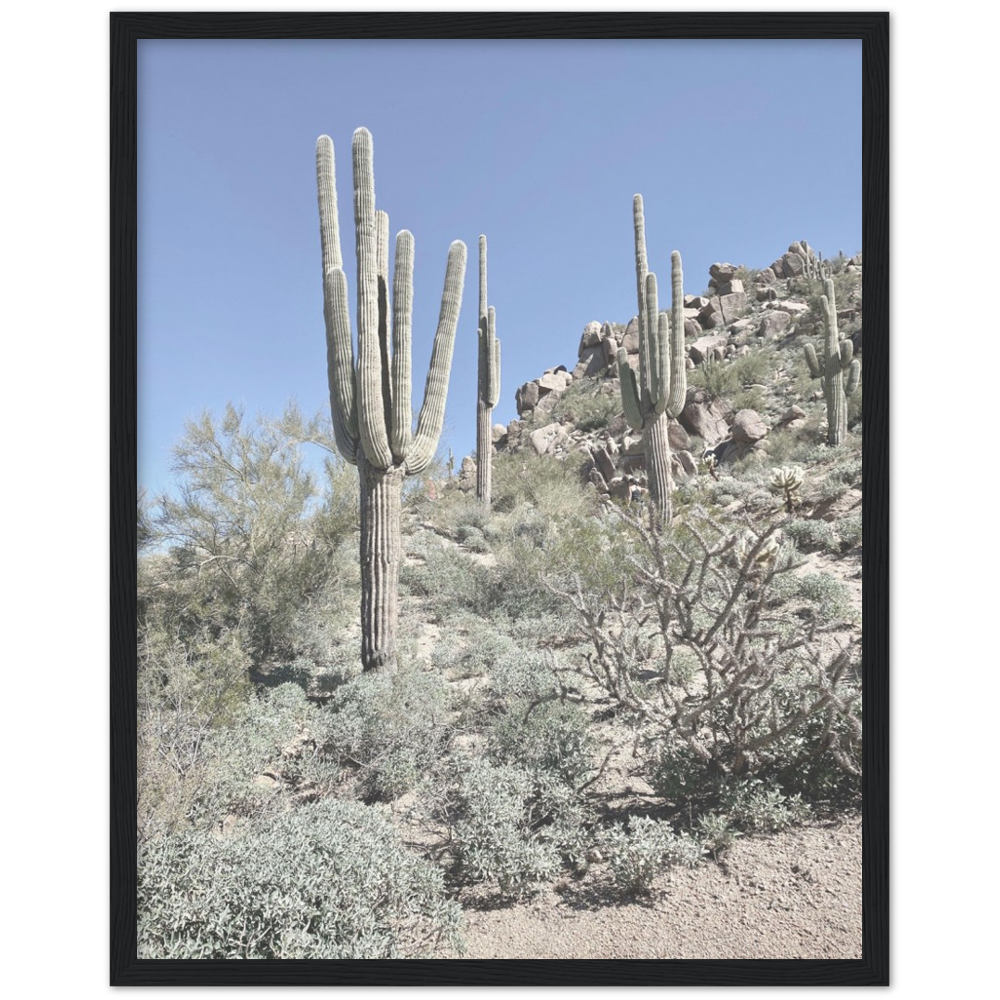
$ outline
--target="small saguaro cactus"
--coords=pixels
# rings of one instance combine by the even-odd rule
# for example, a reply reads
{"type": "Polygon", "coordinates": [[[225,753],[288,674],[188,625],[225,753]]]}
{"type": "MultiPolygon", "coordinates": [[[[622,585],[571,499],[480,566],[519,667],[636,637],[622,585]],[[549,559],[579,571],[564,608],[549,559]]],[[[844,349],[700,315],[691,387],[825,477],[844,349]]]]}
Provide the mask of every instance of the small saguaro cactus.
{"type": "Polygon", "coordinates": [[[853,394],[859,383],[861,366],[859,360],[853,357],[853,344],[851,340],[841,338],[838,329],[834,284],[832,278],[828,277],[824,280],[824,294],[821,298],[825,335],[822,360],[818,359],[813,344],[806,344],[804,350],[806,360],[812,377],[820,379],[820,384],[826,400],[828,423],[828,445],[833,446],[840,444],[847,432],[847,398],[853,394]]]}
{"type": "Polygon", "coordinates": [[[687,390],[685,357],[682,262],[678,251],[671,254],[672,282],[672,306],[670,314],[658,310],[656,275],[648,271],[642,195],[635,194],[633,206],[639,337],[639,379],[629,365],[626,350],[618,349],[618,363],[624,412],[627,420],[634,429],[642,431],[651,502],[657,521],[667,525],[671,518],[671,462],[668,435],[669,418],[678,416],[685,404],[687,390]]]}
{"type": "Polygon", "coordinates": [[[492,446],[492,410],[499,400],[500,386],[500,343],[496,336],[495,309],[487,304],[487,241],[485,235],[479,235],[479,246],[478,400],[477,405],[477,497],[488,508],[491,502],[492,446]]]}
{"type": "Polygon", "coordinates": [[[391,304],[388,292],[388,215],[375,209],[372,137],[366,128],[357,129],[352,144],[357,272],[357,355],[355,359],[348,305],[347,283],[340,246],[333,142],[325,134],[317,140],[317,176],[322,247],[329,390],[336,443],[344,458],[358,467],[361,489],[362,666],[365,671],[395,671],[400,552],[401,493],[404,476],[420,474],[433,458],[441,431],[466,266],[466,246],[459,240],[450,245],[438,324],[419,419],[414,433],[411,403],[411,348],[414,242],[412,234],[404,229],[397,236],[391,304]]]}

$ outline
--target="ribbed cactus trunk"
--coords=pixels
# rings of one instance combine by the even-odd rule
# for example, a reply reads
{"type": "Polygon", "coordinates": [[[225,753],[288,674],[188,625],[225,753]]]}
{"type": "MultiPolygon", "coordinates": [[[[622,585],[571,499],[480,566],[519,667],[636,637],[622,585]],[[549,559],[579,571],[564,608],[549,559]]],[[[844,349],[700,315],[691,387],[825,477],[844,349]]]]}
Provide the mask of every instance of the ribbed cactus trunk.
{"type": "Polygon", "coordinates": [[[477,426],[477,497],[488,508],[491,503],[492,462],[493,447],[492,432],[492,411],[499,399],[500,381],[500,347],[495,328],[495,310],[487,305],[487,243],[485,235],[479,237],[479,292],[477,426]]]}
{"type": "Polygon", "coordinates": [[[357,272],[357,354],[355,358],[339,233],[333,144],[325,135],[317,141],[317,175],[322,244],[329,387],[335,438],[344,459],[358,465],[361,491],[361,604],[362,664],[364,671],[395,671],[397,662],[398,580],[401,549],[400,524],[403,477],[421,473],[432,459],[440,436],[465,272],[466,247],[458,240],[450,246],[438,324],[420,415],[414,433],[411,400],[411,346],[414,240],[406,229],[397,234],[391,302],[389,292],[389,222],[387,214],[375,209],[372,135],[364,128],[356,130],[352,144],[357,272]]]}
{"type": "Polygon", "coordinates": [[[618,349],[618,362],[624,413],[630,425],[643,433],[643,442],[654,525],[668,525],[672,516],[671,496],[672,484],[669,438],[669,418],[677,416],[685,406],[687,389],[684,331],[682,262],[678,251],[671,254],[672,301],[670,314],[659,311],[656,275],[648,271],[642,196],[634,196],[633,207],[639,338],[640,342],[638,379],[628,363],[626,350],[618,349]]]}
{"type": "Polygon", "coordinates": [[[400,522],[403,469],[396,467],[386,470],[370,465],[362,453],[358,462],[361,502],[361,532],[360,553],[362,572],[361,620],[362,624],[362,661],[365,671],[395,669],[397,661],[398,583],[401,556],[400,522]]]}
{"type": "Polygon", "coordinates": [[[665,412],[654,420],[643,432],[643,445],[645,453],[650,501],[655,507],[660,520],[665,524],[669,524],[672,518],[671,494],[673,487],[671,468],[671,456],[668,435],[669,419],[665,412]]]}
{"type": "Polygon", "coordinates": [[[824,323],[823,359],[819,359],[812,344],[805,344],[804,354],[812,376],[820,379],[827,407],[828,431],[827,439],[830,446],[840,445],[847,433],[847,399],[856,390],[860,376],[860,362],[853,357],[853,343],[848,339],[841,339],[838,327],[834,284],[832,278],[825,278],[824,283],[824,294],[820,299],[824,323]]]}
{"type": "Polygon", "coordinates": [[[487,508],[491,505],[492,473],[492,409],[480,399],[477,403],[477,479],[476,483],[477,497],[487,508]]]}

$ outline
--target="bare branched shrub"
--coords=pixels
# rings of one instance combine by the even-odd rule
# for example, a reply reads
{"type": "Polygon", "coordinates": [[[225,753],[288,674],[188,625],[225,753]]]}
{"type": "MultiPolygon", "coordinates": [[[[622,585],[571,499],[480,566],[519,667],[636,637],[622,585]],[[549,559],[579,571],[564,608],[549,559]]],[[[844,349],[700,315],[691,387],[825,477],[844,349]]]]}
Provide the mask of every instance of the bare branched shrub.
{"type": "Polygon", "coordinates": [[[655,730],[661,758],[657,786],[667,798],[680,801],[754,777],[780,780],[818,757],[829,758],[850,775],[860,774],[860,690],[855,677],[854,642],[832,643],[836,651],[824,654],[821,638],[837,626],[815,609],[807,615],[791,601],[781,600],[774,581],[795,567],[793,547],[782,543],[778,522],[737,531],[722,527],[702,512],[693,513],[666,534],[657,534],[624,512],[615,512],[637,544],[614,587],[588,589],[579,582],[568,596],[578,613],[581,632],[591,648],[584,670],[617,704],[655,730]]]}

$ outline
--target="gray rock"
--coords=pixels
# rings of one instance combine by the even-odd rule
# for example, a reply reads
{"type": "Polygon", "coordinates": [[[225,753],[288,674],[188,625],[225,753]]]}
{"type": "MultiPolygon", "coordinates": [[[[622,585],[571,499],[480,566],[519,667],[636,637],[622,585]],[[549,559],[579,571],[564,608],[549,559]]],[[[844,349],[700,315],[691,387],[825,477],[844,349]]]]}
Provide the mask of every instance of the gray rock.
{"type": "Polygon", "coordinates": [[[689,348],[689,357],[696,364],[703,362],[706,357],[710,356],[710,352],[717,347],[725,347],[728,341],[727,337],[723,335],[715,335],[713,336],[703,336],[691,344],[689,348]]]}
{"type": "Polygon", "coordinates": [[[724,284],[732,279],[738,271],[738,266],[727,263],[717,263],[712,264],[709,269],[709,273],[718,285],[724,284]]]}
{"type": "Polygon", "coordinates": [[[767,286],[760,286],[757,288],[756,297],[758,302],[777,301],[777,293],[774,287],[767,286]]]}
{"type": "Polygon", "coordinates": [[[523,416],[527,412],[529,412],[537,406],[540,396],[539,387],[537,382],[527,382],[517,390],[515,398],[516,406],[519,416],[523,416]]]}
{"type": "Polygon", "coordinates": [[[606,337],[602,339],[600,346],[603,353],[603,358],[605,366],[616,363],[619,346],[613,337],[606,337]]]}
{"type": "Polygon", "coordinates": [[[535,381],[538,385],[540,398],[545,395],[554,391],[558,392],[563,390],[567,384],[562,372],[551,372],[545,374],[535,381]]]}
{"type": "Polygon", "coordinates": [[[787,409],[780,419],[776,427],[787,429],[798,427],[804,425],[806,418],[806,413],[801,407],[794,405],[787,409]]]}
{"type": "Polygon", "coordinates": [[[769,429],[767,425],[756,411],[749,409],[744,409],[737,412],[731,428],[732,439],[739,444],[754,444],[766,437],[769,429]]]}
{"type": "Polygon", "coordinates": [[[810,309],[807,303],[795,300],[790,300],[786,299],[778,302],[771,308],[786,312],[795,317],[799,316],[805,313],[810,309]]]}
{"type": "Polygon", "coordinates": [[[629,354],[638,354],[640,349],[639,344],[639,328],[637,318],[633,317],[628,324],[625,330],[621,343],[621,347],[625,349],[629,354]]]}
{"type": "Polygon", "coordinates": [[[720,295],[720,302],[723,319],[724,324],[732,323],[745,313],[748,306],[748,301],[745,293],[741,290],[727,294],[720,295]]]}
{"type": "Polygon", "coordinates": [[[690,451],[684,450],[678,450],[675,454],[679,464],[685,473],[689,475],[693,475],[697,473],[697,465],[690,451]]]}
{"type": "Polygon", "coordinates": [[[610,481],[616,474],[615,464],[611,456],[604,447],[599,447],[591,450],[591,454],[597,467],[605,481],[610,481]]]}
{"type": "Polygon", "coordinates": [[[781,334],[790,325],[792,317],[788,312],[775,310],[770,310],[763,315],[756,336],[764,338],[773,337],[781,334]]]}
{"type": "Polygon", "coordinates": [[[725,418],[726,412],[719,400],[712,399],[707,391],[702,389],[688,389],[687,402],[679,417],[679,422],[689,433],[701,437],[707,446],[711,446],[727,437],[729,433],[729,427],[725,418]]]}
{"type": "Polygon", "coordinates": [[[600,342],[601,336],[601,323],[594,321],[590,321],[585,327],[581,337],[578,353],[578,357],[587,348],[594,347],[600,342]]]}
{"type": "Polygon", "coordinates": [[[558,444],[565,440],[568,436],[565,427],[558,423],[551,423],[532,432],[529,437],[532,447],[539,456],[553,452],[558,444]]]}
{"type": "Polygon", "coordinates": [[[702,309],[699,314],[699,321],[705,329],[713,329],[718,327],[724,325],[724,321],[721,303],[717,296],[711,298],[708,303],[702,309]]]}
{"type": "Polygon", "coordinates": [[[697,319],[689,318],[684,320],[684,332],[686,338],[699,337],[702,332],[702,328],[697,319]]]}
{"type": "Polygon", "coordinates": [[[688,449],[690,446],[690,441],[688,433],[678,421],[671,418],[668,424],[668,441],[671,449],[675,451],[688,449]]]}
{"type": "Polygon", "coordinates": [[[788,252],[783,257],[784,265],[783,269],[785,277],[794,277],[800,275],[804,272],[805,264],[803,257],[799,253],[788,252]]]}
{"type": "Polygon", "coordinates": [[[605,353],[603,347],[599,344],[583,351],[577,364],[572,373],[574,379],[595,376],[606,367],[605,353]]]}
{"type": "Polygon", "coordinates": [[[494,424],[491,431],[492,441],[495,443],[507,436],[507,429],[501,424],[494,424]]]}
{"type": "Polygon", "coordinates": [[[589,471],[588,477],[589,481],[593,484],[599,493],[608,494],[608,483],[597,468],[594,468],[589,471]]]}
{"type": "Polygon", "coordinates": [[[756,279],[756,283],[761,284],[774,284],[778,278],[772,267],[767,267],[758,272],[756,279]]]}
{"type": "Polygon", "coordinates": [[[735,278],[719,285],[719,292],[720,296],[724,296],[739,293],[745,293],[744,285],[742,281],[735,278]]]}

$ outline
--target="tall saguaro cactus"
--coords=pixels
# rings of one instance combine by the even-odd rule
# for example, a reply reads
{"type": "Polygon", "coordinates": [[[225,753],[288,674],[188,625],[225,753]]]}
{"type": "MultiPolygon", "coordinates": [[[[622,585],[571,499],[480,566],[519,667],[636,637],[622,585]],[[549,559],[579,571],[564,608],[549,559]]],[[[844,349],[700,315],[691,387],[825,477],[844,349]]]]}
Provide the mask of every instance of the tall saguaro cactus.
{"type": "Polygon", "coordinates": [[[414,433],[411,403],[411,348],[414,239],[406,229],[397,233],[391,306],[388,291],[388,215],[375,209],[372,137],[365,127],[354,132],[352,148],[357,269],[357,353],[355,357],[349,313],[347,283],[340,246],[333,143],[327,135],[318,138],[316,150],[330,400],[336,441],[344,458],[358,467],[361,489],[362,669],[395,671],[400,545],[401,490],[404,477],[424,471],[435,453],[441,431],[466,266],[466,246],[459,240],[450,245],[438,324],[419,419],[414,433]]]}
{"type": "Polygon", "coordinates": [[[485,235],[479,235],[479,291],[477,437],[477,496],[488,508],[491,502],[492,444],[492,411],[499,399],[500,387],[500,343],[496,336],[494,308],[487,305],[487,243],[485,235]]]}
{"type": "Polygon", "coordinates": [[[687,388],[685,359],[682,262],[678,251],[671,254],[672,286],[671,314],[658,309],[656,275],[648,271],[642,195],[636,194],[633,201],[639,337],[639,379],[629,365],[625,349],[618,350],[618,363],[624,412],[630,426],[642,432],[651,499],[661,524],[668,524],[671,518],[671,461],[668,434],[669,417],[676,417],[685,405],[687,388]]]}
{"type": "Polygon", "coordinates": [[[824,281],[824,294],[821,298],[825,334],[822,361],[818,357],[813,344],[806,344],[804,348],[805,357],[812,376],[819,379],[826,400],[828,423],[828,445],[835,446],[840,444],[847,432],[847,400],[856,390],[860,377],[860,361],[853,357],[853,342],[839,335],[833,278],[827,277],[824,281]]]}

